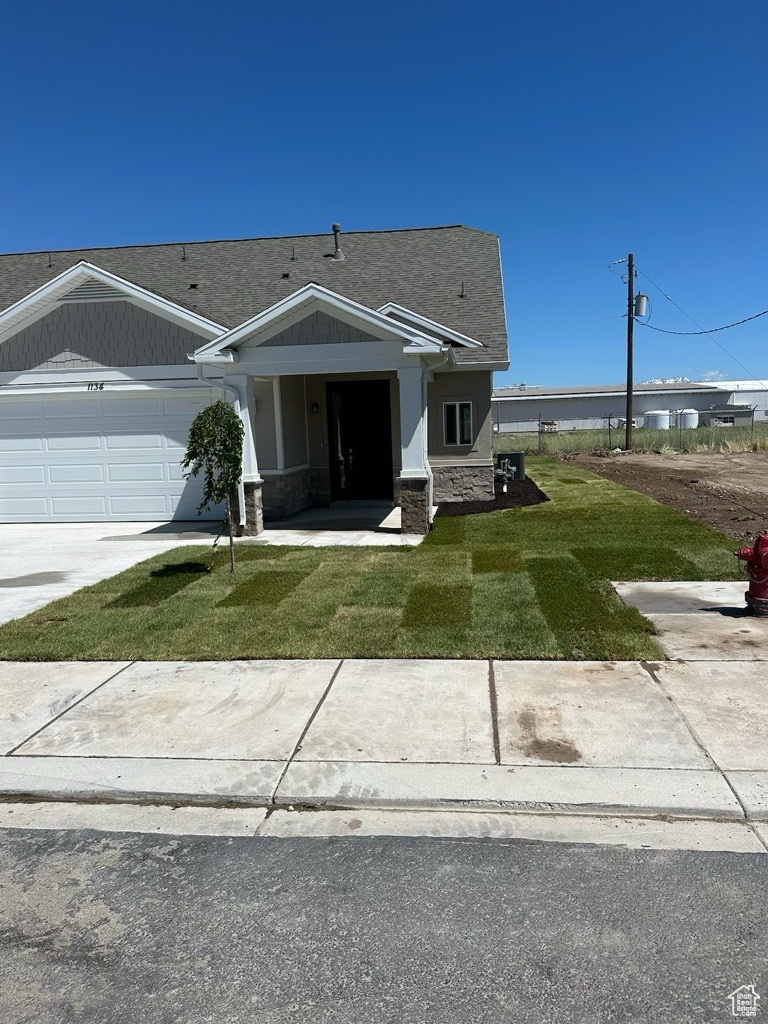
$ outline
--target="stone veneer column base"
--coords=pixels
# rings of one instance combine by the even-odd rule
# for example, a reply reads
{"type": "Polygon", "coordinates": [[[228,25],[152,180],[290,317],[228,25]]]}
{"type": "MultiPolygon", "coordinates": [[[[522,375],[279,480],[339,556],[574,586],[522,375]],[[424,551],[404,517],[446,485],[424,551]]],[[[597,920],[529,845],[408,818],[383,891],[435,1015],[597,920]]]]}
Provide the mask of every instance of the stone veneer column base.
{"type": "Polygon", "coordinates": [[[429,532],[429,517],[431,509],[429,507],[429,486],[427,478],[406,478],[400,477],[398,481],[400,486],[401,532],[405,533],[422,535],[429,532]]]}
{"type": "MultiPolygon", "coordinates": [[[[262,483],[244,482],[244,488],[246,521],[244,526],[238,526],[238,536],[253,536],[261,533],[264,529],[262,493],[262,483]]],[[[233,502],[233,514],[239,524],[239,510],[237,496],[233,502]]]]}

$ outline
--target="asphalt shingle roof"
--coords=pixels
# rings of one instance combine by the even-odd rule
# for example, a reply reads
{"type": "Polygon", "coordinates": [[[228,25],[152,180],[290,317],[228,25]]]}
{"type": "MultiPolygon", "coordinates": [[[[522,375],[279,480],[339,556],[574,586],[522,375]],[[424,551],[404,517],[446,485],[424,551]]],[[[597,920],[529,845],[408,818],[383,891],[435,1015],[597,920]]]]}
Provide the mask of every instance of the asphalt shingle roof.
{"type": "Polygon", "coordinates": [[[340,243],[346,259],[338,262],[330,258],[334,250],[332,231],[327,234],[70,250],[50,252],[38,252],[0,255],[0,311],[83,259],[228,327],[236,326],[312,280],[374,309],[393,301],[483,343],[484,350],[455,350],[458,362],[507,360],[507,338],[497,235],[456,225],[432,228],[342,233],[340,243]]]}

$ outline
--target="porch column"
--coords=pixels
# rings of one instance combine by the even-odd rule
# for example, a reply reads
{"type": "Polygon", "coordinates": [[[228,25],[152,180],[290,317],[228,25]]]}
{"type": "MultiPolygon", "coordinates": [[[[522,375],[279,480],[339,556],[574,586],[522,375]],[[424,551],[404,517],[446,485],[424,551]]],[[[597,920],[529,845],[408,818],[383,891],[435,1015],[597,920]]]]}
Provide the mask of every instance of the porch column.
{"type": "Polygon", "coordinates": [[[427,415],[426,386],[421,365],[398,369],[400,404],[400,426],[402,467],[400,479],[401,529],[403,533],[426,534],[429,530],[431,507],[430,473],[427,458],[427,415]]]}
{"type": "Polygon", "coordinates": [[[238,503],[243,499],[245,510],[245,524],[242,528],[242,533],[246,535],[260,534],[264,530],[263,521],[262,480],[259,473],[253,428],[253,396],[248,376],[242,375],[227,377],[227,383],[236,390],[239,398],[239,410],[244,432],[243,441],[243,461],[242,486],[238,495],[238,503]]]}

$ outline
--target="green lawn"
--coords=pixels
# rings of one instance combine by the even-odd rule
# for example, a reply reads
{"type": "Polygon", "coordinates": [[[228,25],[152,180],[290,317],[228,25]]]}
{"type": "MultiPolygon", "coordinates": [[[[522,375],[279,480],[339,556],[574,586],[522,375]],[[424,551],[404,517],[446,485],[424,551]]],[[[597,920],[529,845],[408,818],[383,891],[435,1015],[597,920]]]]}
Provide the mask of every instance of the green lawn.
{"type": "Polygon", "coordinates": [[[649,622],[615,597],[609,579],[716,580],[740,578],[731,540],[640,494],[592,474],[543,458],[529,459],[530,473],[552,500],[539,506],[475,516],[437,519],[435,531],[417,548],[312,548],[241,545],[235,579],[229,575],[226,555],[221,555],[213,573],[204,572],[210,548],[186,547],[161,555],[0,628],[0,657],[7,659],[105,659],[128,660],[347,657],[425,657],[583,659],[662,659],[649,622]]]}

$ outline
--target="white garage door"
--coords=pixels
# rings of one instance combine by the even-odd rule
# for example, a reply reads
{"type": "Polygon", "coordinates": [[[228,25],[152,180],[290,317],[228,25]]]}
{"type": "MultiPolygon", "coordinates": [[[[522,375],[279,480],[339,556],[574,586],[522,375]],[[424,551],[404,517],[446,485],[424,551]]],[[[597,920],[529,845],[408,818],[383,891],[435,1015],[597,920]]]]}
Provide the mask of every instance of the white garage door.
{"type": "MultiPolygon", "coordinates": [[[[201,487],[199,480],[184,481],[179,463],[185,452],[189,427],[194,416],[209,402],[210,389],[127,390],[105,384],[105,390],[10,396],[0,395],[0,522],[93,521],[155,521],[196,519],[201,487]]],[[[205,516],[218,519],[218,511],[205,516]]]]}

